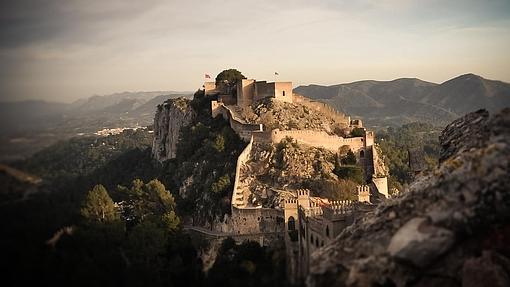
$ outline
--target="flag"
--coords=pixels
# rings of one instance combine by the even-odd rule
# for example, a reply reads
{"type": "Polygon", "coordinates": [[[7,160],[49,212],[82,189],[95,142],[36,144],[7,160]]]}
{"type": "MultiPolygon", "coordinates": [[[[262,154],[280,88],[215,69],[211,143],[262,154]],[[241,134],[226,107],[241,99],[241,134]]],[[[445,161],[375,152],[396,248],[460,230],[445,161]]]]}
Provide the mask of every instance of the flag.
{"type": "Polygon", "coordinates": [[[279,73],[277,72],[273,73],[276,75],[279,75],[279,73]]]}
{"type": "Polygon", "coordinates": [[[211,76],[209,74],[205,74],[205,78],[207,79],[211,79],[211,76]]]}

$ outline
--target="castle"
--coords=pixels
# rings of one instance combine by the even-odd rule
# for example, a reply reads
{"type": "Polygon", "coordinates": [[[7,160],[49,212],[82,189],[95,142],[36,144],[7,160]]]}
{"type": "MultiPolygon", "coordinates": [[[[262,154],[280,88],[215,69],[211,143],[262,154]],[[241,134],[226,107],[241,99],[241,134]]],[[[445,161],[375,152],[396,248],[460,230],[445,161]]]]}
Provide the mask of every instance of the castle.
{"type": "Polygon", "coordinates": [[[223,83],[207,82],[203,86],[205,95],[218,98],[211,102],[211,117],[221,116],[228,121],[232,129],[248,144],[239,156],[237,161],[235,178],[231,201],[231,215],[210,228],[220,232],[232,234],[258,234],[262,244],[270,244],[276,234],[285,240],[287,255],[287,265],[289,278],[294,284],[307,276],[310,254],[335,238],[343,229],[352,223],[355,217],[373,208],[373,203],[388,196],[388,189],[386,173],[381,167],[381,160],[374,142],[374,133],[363,128],[361,120],[352,120],[347,116],[337,112],[325,104],[316,102],[292,93],[292,82],[274,82],[258,81],[251,79],[243,79],[233,87],[223,83]],[[242,184],[241,178],[246,177],[244,167],[249,160],[254,144],[276,144],[288,137],[303,145],[323,148],[337,154],[341,148],[347,147],[356,155],[357,161],[363,168],[367,184],[357,186],[358,195],[356,201],[332,201],[322,198],[310,196],[310,190],[290,191],[286,199],[276,208],[268,208],[258,205],[254,205],[248,201],[250,190],[242,184]],[[298,103],[332,116],[348,130],[356,128],[363,130],[362,136],[346,138],[315,130],[291,130],[267,129],[261,124],[247,123],[236,113],[239,108],[247,107],[264,98],[271,98],[275,100],[290,103],[298,103]]]}

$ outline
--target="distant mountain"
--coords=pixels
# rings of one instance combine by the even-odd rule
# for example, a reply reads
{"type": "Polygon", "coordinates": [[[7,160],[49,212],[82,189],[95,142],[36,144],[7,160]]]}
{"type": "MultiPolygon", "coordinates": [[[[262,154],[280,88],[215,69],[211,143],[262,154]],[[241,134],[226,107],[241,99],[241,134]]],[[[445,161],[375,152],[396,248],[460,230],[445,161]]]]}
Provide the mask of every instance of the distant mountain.
{"type": "Polygon", "coordinates": [[[152,124],[157,106],[168,99],[178,97],[192,97],[192,92],[157,91],[159,92],[125,92],[102,96],[94,96],[76,101],[70,104],[40,101],[0,102],[0,162],[26,156],[59,140],[65,139],[79,135],[89,135],[104,128],[147,126],[152,124]]]}
{"type": "Polygon", "coordinates": [[[69,105],[68,111],[75,113],[89,113],[93,112],[95,113],[99,112],[114,113],[123,113],[132,111],[142,106],[150,101],[159,97],[164,100],[180,96],[192,96],[192,92],[157,91],[154,92],[125,92],[102,96],[94,96],[84,99],[77,100],[69,105]]]}
{"type": "Polygon", "coordinates": [[[376,81],[370,80],[330,86],[311,85],[297,87],[294,92],[316,100],[323,101],[352,116],[364,118],[365,123],[373,127],[400,125],[415,121],[421,121],[443,126],[456,118],[467,113],[484,107],[490,111],[495,111],[510,105],[510,84],[499,81],[488,80],[473,74],[466,74],[440,84],[432,83],[413,78],[403,78],[390,81],[376,81]]]}

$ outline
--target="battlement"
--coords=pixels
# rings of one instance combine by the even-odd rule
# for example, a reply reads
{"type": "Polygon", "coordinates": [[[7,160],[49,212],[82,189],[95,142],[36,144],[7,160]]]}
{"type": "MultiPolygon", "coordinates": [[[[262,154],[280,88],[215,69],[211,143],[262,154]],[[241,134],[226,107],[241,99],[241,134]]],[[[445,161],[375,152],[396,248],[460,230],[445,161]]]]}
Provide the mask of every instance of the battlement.
{"type": "Polygon", "coordinates": [[[298,197],[309,197],[310,195],[310,191],[306,189],[298,189],[297,192],[298,197]]]}
{"type": "Polygon", "coordinates": [[[331,201],[328,207],[326,207],[332,210],[334,215],[346,214],[352,211],[354,206],[354,202],[350,200],[342,200],[338,201],[331,201]]]}
{"type": "Polygon", "coordinates": [[[323,215],[323,211],[322,207],[318,206],[314,206],[316,207],[312,207],[306,210],[305,211],[305,215],[309,217],[316,217],[321,216],[323,215]]]}
{"type": "Polygon", "coordinates": [[[370,203],[370,187],[367,185],[358,185],[357,187],[358,201],[361,202],[365,202],[370,203]]]}
{"type": "Polygon", "coordinates": [[[320,147],[324,148],[333,152],[337,152],[343,146],[348,146],[354,153],[360,150],[365,147],[365,142],[364,137],[345,138],[334,135],[330,135],[323,131],[307,130],[286,130],[282,131],[278,129],[272,130],[271,139],[272,143],[278,143],[285,138],[290,137],[294,139],[299,143],[315,147],[320,147]]]}
{"type": "Polygon", "coordinates": [[[298,200],[294,198],[290,198],[292,199],[285,199],[284,202],[284,206],[291,205],[296,205],[298,202],[298,200]]]}

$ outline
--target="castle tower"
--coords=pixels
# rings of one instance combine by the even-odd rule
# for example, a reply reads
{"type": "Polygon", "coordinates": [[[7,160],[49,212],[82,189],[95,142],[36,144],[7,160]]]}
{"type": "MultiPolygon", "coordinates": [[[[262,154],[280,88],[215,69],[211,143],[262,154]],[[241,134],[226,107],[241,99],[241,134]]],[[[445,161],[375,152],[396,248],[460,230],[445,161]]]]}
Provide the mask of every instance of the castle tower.
{"type": "Polygon", "coordinates": [[[310,208],[311,207],[310,200],[310,191],[305,189],[300,189],[297,191],[298,199],[298,205],[306,210],[310,208]]]}
{"type": "Polygon", "coordinates": [[[358,185],[357,187],[358,201],[361,202],[365,202],[370,203],[370,189],[368,185],[358,185]]]}
{"type": "Polygon", "coordinates": [[[364,143],[365,147],[369,147],[374,145],[374,138],[375,136],[373,131],[368,131],[365,129],[364,139],[364,143]]]}
{"type": "Polygon", "coordinates": [[[292,199],[286,199],[284,202],[284,212],[286,229],[287,233],[291,231],[298,230],[298,200],[294,198],[290,198],[292,199]]]}
{"type": "Polygon", "coordinates": [[[298,200],[294,198],[284,200],[285,231],[285,242],[286,250],[287,272],[289,279],[292,284],[296,284],[298,282],[299,272],[299,228],[298,205],[298,200]]]}

